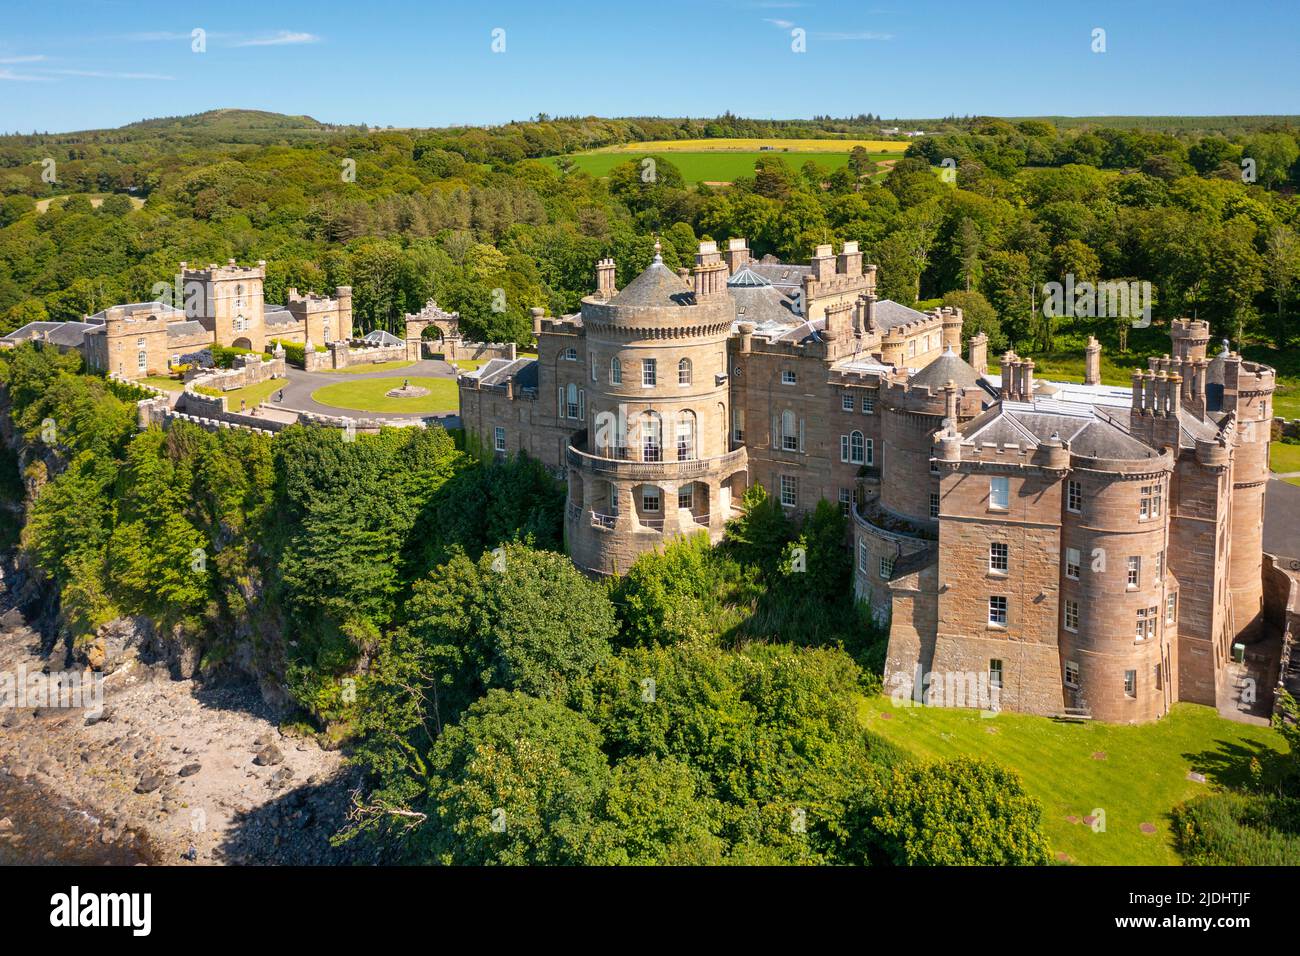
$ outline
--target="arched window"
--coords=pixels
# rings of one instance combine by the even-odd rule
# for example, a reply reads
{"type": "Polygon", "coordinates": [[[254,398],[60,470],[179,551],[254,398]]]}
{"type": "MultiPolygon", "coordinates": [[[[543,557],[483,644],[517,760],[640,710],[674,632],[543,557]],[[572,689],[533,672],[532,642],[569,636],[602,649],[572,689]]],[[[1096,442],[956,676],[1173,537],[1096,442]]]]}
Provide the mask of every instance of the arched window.
{"type": "Polygon", "coordinates": [[[642,461],[657,462],[662,461],[662,433],[661,421],[658,415],[652,412],[645,412],[640,421],[640,435],[642,450],[642,461]]]}
{"type": "Polygon", "coordinates": [[[616,357],[612,357],[610,364],[610,384],[622,385],[622,370],[621,361],[616,357]]]}
{"type": "Polygon", "coordinates": [[[682,461],[696,459],[695,418],[694,413],[688,409],[679,413],[676,429],[677,460],[682,461]]]}
{"type": "Polygon", "coordinates": [[[798,431],[798,423],[794,411],[787,410],[782,413],[781,420],[781,449],[788,451],[795,451],[799,450],[798,431]]]}
{"type": "Polygon", "coordinates": [[[853,431],[850,436],[850,462],[853,464],[863,464],[865,459],[865,444],[863,432],[858,431],[853,431]]]}
{"type": "Polygon", "coordinates": [[[577,352],[576,348],[568,347],[561,352],[561,359],[568,361],[577,361],[577,352]]]}
{"type": "Polygon", "coordinates": [[[692,384],[692,362],[687,358],[682,358],[678,364],[678,385],[688,385],[692,384]]]}

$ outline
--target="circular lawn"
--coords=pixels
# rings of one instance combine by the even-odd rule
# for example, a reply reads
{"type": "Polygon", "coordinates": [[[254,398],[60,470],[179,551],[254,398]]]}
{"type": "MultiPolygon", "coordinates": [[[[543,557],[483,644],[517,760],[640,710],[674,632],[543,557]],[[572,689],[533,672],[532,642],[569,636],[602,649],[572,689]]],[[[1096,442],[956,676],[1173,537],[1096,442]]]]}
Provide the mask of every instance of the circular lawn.
{"type": "Polygon", "coordinates": [[[458,408],[458,391],[455,379],[413,376],[408,378],[400,377],[384,377],[345,381],[325,386],[312,392],[311,397],[315,402],[341,409],[387,413],[428,414],[438,412],[455,412],[458,408]],[[386,394],[408,382],[413,386],[427,390],[427,394],[416,397],[390,397],[386,394]]]}

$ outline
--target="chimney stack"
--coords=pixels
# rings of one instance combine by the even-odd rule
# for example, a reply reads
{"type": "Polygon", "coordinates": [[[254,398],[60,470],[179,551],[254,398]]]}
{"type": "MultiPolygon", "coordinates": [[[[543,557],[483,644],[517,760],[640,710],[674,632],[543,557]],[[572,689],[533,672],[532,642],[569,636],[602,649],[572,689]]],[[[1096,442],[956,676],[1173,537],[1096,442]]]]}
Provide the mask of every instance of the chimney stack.
{"type": "Polygon", "coordinates": [[[831,244],[821,244],[816,247],[815,253],[811,260],[812,276],[818,283],[830,278],[835,272],[836,259],[831,244]]]}
{"type": "Polygon", "coordinates": [[[987,351],[988,337],[983,331],[972,336],[969,343],[969,363],[976,372],[982,376],[987,374],[987,351]]]}
{"type": "Polygon", "coordinates": [[[614,258],[602,258],[596,264],[596,295],[605,300],[612,298],[616,293],[616,282],[615,278],[616,270],[614,258]]]}
{"type": "Polygon", "coordinates": [[[694,280],[694,291],[697,298],[721,294],[725,294],[727,273],[725,265],[722,261],[715,242],[708,241],[699,243],[699,250],[695,257],[694,280]]]}
{"type": "Polygon", "coordinates": [[[733,275],[747,266],[750,260],[750,255],[745,238],[732,238],[727,241],[727,247],[723,256],[729,275],[733,275]]]}
{"type": "Polygon", "coordinates": [[[1100,363],[1101,345],[1091,334],[1085,350],[1085,360],[1084,385],[1101,385],[1100,363]]]}
{"type": "Polygon", "coordinates": [[[837,263],[837,271],[841,274],[851,277],[858,277],[862,276],[863,254],[859,251],[857,241],[844,241],[837,263]]]}

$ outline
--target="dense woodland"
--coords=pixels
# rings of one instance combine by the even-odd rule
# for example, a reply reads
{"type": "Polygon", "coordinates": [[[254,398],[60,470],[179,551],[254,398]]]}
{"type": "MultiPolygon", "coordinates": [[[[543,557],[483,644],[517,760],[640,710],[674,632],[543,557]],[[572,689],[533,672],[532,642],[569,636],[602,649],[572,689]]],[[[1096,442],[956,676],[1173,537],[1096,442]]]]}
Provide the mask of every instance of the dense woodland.
{"type": "MultiPolygon", "coordinates": [[[[20,547],[60,594],[59,628],[75,647],[119,615],[143,615],[199,655],[203,675],[252,674],[370,772],[344,840],[376,840],[397,860],[436,863],[1049,863],[1039,807],[1010,772],[981,761],[916,762],[862,727],[857,704],[880,689],[883,637],[852,600],[842,515],[826,502],[798,527],[756,487],[720,545],[685,539],[608,583],[584,579],[562,554],[563,489],[533,460],[484,461],[460,434],[403,428],[349,442],[332,430],[297,426],[273,438],[232,430],[136,429],[132,389],[87,373],[79,358],[29,344],[0,355],[7,410],[30,449],[23,479],[33,496],[20,547]]],[[[1213,132],[950,119],[876,183],[861,163],[833,173],[764,158],[754,176],[724,189],[686,189],[668,161],[647,184],[634,157],[602,181],[533,158],[650,137],[871,134],[872,122],[549,120],[484,130],[389,131],[322,128],[309,119],[217,115],[84,135],[0,138],[0,311],[6,331],[35,318],[72,319],[115,302],[140,300],[181,261],[268,260],[268,298],[351,283],[360,328],[389,327],[430,297],[460,312],[471,336],[527,342],[529,306],[569,312],[590,288],[593,260],[613,254],[623,283],[648,262],[656,233],[670,265],[688,262],[700,237],[746,236],[756,253],[803,260],[817,242],[857,239],[881,270],[882,294],[902,302],[953,301],[1001,347],[1048,351],[1091,331],[1118,345],[1124,330],[1101,320],[1058,323],[1033,310],[1033,289],[1051,279],[1141,278],[1157,286],[1156,318],[1197,313],[1223,334],[1283,349],[1295,340],[1299,150],[1294,128],[1255,124],[1213,132]],[[955,158],[957,183],[943,183],[932,166],[955,158]],[[1256,160],[1257,182],[1241,182],[1241,159],[1256,160]],[[40,180],[44,157],[55,159],[58,183],[40,180]],[[492,289],[507,290],[506,312],[491,311],[492,289]],[[110,194],[95,210],[82,193],[110,194]],[[355,183],[339,175],[354,159],[355,183]]],[[[1295,758],[1253,768],[1240,791],[1190,804],[1177,822],[1185,856],[1215,862],[1298,858],[1295,758]]]]}

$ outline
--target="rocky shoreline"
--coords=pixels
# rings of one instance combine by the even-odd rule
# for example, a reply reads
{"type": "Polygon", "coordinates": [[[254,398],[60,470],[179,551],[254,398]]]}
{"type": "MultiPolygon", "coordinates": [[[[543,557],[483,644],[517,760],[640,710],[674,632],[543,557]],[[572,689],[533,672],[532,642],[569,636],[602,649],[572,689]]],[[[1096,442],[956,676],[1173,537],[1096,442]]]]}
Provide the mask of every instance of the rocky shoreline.
{"type": "MultiPolygon", "coordinates": [[[[374,862],[374,849],[360,844],[331,847],[330,838],[344,826],[352,792],[361,782],[338,751],[323,749],[312,734],[280,728],[278,714],[251,681],[175,679],[174,668],[167,660],[151,660],[146,648],[129,648],[114,658],[103,679],[103,707],[7,706],[0,710],[0,859],[10,855],[20,862],[83,862],[74,846],[98,843],[97,862],[176,864],[338,864],[374,862]],[[65,832],[80,820],[84,833],[65,832]]],[[[62,645],[45,639],[12,607],[0,616],[0,673],[16,674],[82,668],[62,645]]]]}

